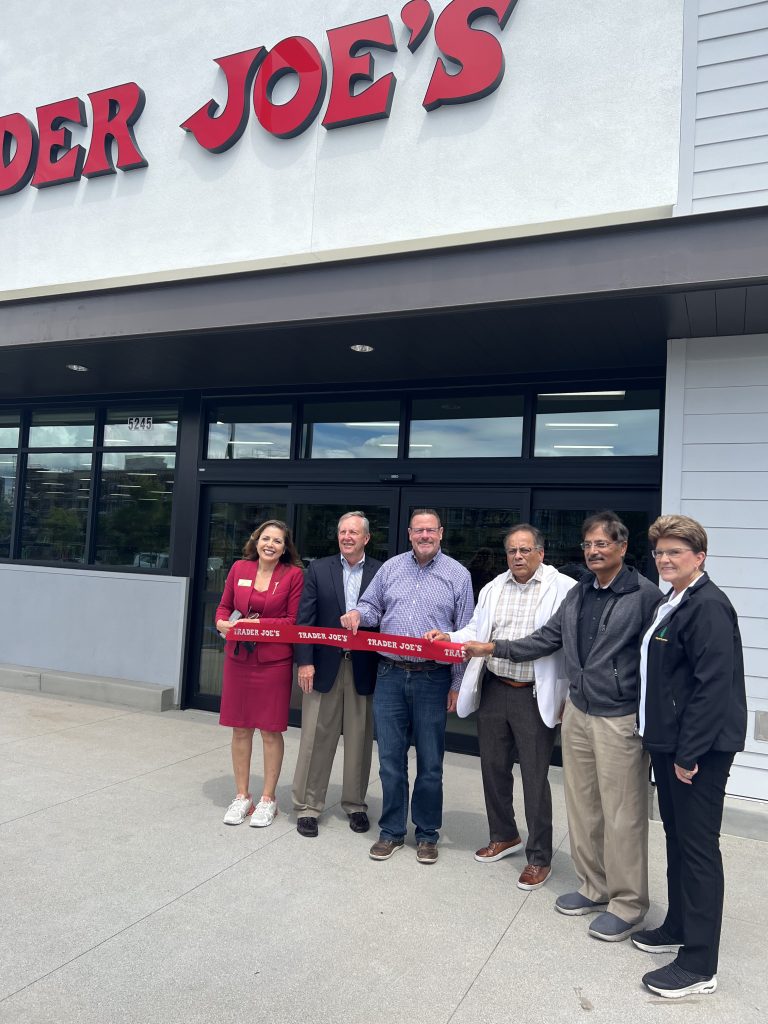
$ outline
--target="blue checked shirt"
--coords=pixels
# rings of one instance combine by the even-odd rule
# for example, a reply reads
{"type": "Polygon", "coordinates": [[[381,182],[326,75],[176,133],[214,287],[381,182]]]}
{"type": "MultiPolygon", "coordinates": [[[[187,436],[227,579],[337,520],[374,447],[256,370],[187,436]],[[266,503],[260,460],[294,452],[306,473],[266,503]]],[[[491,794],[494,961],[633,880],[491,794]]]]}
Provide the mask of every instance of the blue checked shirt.
{"type": "Polygon", "coordinates": [[[343,555],[340,556],[343,572],[343,578],[345,597],[345,612],[355,608],[357,603],[361,587],[364,564],[365,560],[364,556],[352,567],[343,555]]]}
{"type": "MultiPolygon", "coordinates": [[[[379,627],[384,633],[421,638],[430,629],[452,632],[462,628],[470,621],[474,606],[470,574],[459,562],[439,551],[432,560],[422,567],[411,551],[392,557],[379,569],[357,605],[363,627],[379,627]]],[[[451,664],[452,690],[459,690],[465,668],[463,664],[451,664]]],[[[396,661],[422,660],[393,657],[396,661]]]]}

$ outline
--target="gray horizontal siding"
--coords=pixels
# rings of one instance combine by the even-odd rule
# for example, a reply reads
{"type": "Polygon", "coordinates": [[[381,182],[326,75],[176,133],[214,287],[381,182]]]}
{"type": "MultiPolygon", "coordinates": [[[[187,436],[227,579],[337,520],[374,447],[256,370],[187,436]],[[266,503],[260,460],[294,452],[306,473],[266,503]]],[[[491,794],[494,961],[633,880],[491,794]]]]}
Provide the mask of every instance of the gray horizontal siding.
{"type": "Polygon", "coordinates": [[[695,172],[768,163],[768,135],[758,137],[714,144],[697,148],[695,159],[695,172]]]}
{"type": "Polygon", "coordinates": [[[736,472],[720,471],[718,472],[683,472],[682,477],[683,496],[687,498],[702,499],[716,499],[725,493],[737,493],[743,500],[768,502],[768,472],[736,472]]]}
{"type": "Polygon", "coordinates": [[[742,5],[730,6],[724,10],[715,10],[705,13],[700,10],[699,27],[699,40],[713,40],[725,36],[748,33],[768,27],[768,2],[759,2],[742,5]]]}
{"type": "Polygon", "coordinates": [[[700,212],[768,204],[768,0],[686,0],[686,42],[684,56],[679,200],[676,213],[700,212]]]}
{"type": "Polygon", "coordinates": [[[765,55],[768,50],[768,27],[758,31],[722,36],[718,38],[700,41],[698,49],[698,67],[701,67],[765,55]]]}
{"type": "Polygon", "coordinates": [[[765,2],[765,0],[700,0],[699,7],[699,13],[701,16],[733,9],[751,7],[765,2]]]}
{"type": "Polygon", "coordinates": [[[740,618],[749,713],[746,753],[739,755],[740,766],[733,769],[728,786],[728,793],[768,800],[768,743],[756,739],[756,710],[768,710],[768,335],[745,335],[729,337],[673,340],[669,342],[662,507],[667,511],[690,515],[705,525],[709,540],[706,568],[714,582],[725,591],[740,618]]]}
{"type": "Polygon", "coordinates": [[[760,56],[747,59],[702,67],[698,68],[697,83],[699,94],[719,89],[724,89],[761,82],[768,80],[768,56],[760,56]]]}
{"type": "Polygon", "coordinates": [[[698,119],[695,126],[694,141],[695,146],[706,146],[714,143],[744,139],[760,136],[767,134],[766,126],[768,122],[768,105],[764,108],[698,119]]]}
{"type": "Polygon", "coordinates": [[[763,191],[768,187],[768,161],[763,163],[698,172],[694,173],[693,198],[706,198],[718,195],[763,191]]]}
{"type": "Polygon", "coordinates": [[[743,209],[763,205],[768,205],[768,189],[757,191],[753,191],[737,194],[731,194],[725,197],[721,196],[698,198],[692,201],[690,212],[699,212],[699,213],[729,209],[743,209]]]}
{"type": "MultiPolygon", "coordinates": [[[[730,412],[737,408],[740,413],[761,413],[768,412],[768,384],[746,386],[719,386],[704,388],[692,388],[687,391],[685,397],[685,413],[690,414],[702,414],[707,415],[730,412]]],[[[768,469],[768,457],[763,464],[768,469]]]]}
{"type": "MultiPolygon", "coordinates": [[[[763,109],[768,107],[768,82],[758,83],[700,93],[698,97],[696,113],[698,119],[763,109]]],[[[763,130],[768,132],[768,115],[763,125],[763,130]]]]}

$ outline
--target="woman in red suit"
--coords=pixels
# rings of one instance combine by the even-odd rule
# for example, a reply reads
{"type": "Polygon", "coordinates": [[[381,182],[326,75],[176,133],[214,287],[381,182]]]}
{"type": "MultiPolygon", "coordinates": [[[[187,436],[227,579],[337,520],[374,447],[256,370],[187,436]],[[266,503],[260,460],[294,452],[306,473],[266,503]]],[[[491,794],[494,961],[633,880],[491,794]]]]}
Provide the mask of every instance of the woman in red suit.
{"type": "Polygon", "coordinates": [[[217,628],[226,639],[220,724],[233,728],[232,757],[236,794],[223,819],[226,824],[240,824],[251,814],[251,826],[262,827],[270,825],[278,812],[275,793],[283,759],[284,745],[282,733],[287,729],[293,665],[293,648],[291,644],[235,642],[228,634],[233,625],[233,611],[268,627],[295,623],[304,579],[301,563],[287,525],[279,520],[268,520],[257,527],[243,548],[243,559],[234,563],[227,577],[223,594],[215,615],[217,628]],[[254,729],[260,729],[263,744],[264,786],[261,799],[255,808],[248,788],[254,729]]]}

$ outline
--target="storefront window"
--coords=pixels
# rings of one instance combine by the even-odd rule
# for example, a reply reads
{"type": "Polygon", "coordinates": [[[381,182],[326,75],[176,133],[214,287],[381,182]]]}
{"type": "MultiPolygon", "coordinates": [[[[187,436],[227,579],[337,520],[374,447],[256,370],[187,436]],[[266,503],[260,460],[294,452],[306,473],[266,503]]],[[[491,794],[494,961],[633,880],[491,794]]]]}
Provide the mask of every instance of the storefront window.
{"type": "Polygon", "coordinates": [[[178,413],[176,409],[151,409],[138,411],[134,409],[110,410],[107,414],[104,430],[104,445],[108,447],[119,446],[150,446],[175,447],[177,441],[178,413]]]}
{"type": "MultiPolygon", "coordinates": [[[[576,580],[580,579],[588,572],[580,545],[582,539],[581,528],[583,521],[598,509],[590,508],[553,509],[544,507],[533,513],[533,522],[545,536],[545,561],[576,580]]],[[[627,527],[629,538],[625,560],[626,564],[635,568],[644,575],[651,576],[653,566],[650,559],[647,533],[649,520],[647,511],[618,509],[614,510],[627,527]]]]}
{"type": "Polygon", "coordinates": [[[14,453],[0,453],[0,557],[7,558],[10,554],[12,521],[16,489],[16,479],[17,457],[14,453]]]}
{"type": "Polygon", "coordinates": [[[91,453],[58,453],[29,453],[24,498],[21,557],[25,559],[58,562],[84,562],[92,459],[91,453]]]}
{"type": "Polygon", "coordinates": [[[599,457],[654,456],[658,454],[660,395],[659,390],[614,390],[606,391],[562,393],[540,393],[538,397],[535,430],[535,457],[599,457]]]}
{"type": "Polygon", "coordinates": [[[29,444],[18,448],[23,435],[20,413],[0,414],[0,557],[34,561],[108,565],[166,572],[170,566],[171,515],[178,430],[178,409],[172,406],[120,406],[108,409],[61,409],[29,412],[29,444]],[[15,450],[2,451],[15,441],[15,450]]]}
{"type": "Polygon", "coordinates": [[[291,452],[291,432],[292,410],[289,405],[265,405],[261,406],[243,405],[220,405],[210,409],[209,414],[206,458],[211,459],[289,459],[291,452]]]}
{"type": "Polygon", "coordinates": [[[400,423],[400,404],[396,401],[368,401],[341,403],[310,403],[305,406],[302,445],[302,457],[314,459],[331,459],[396,458],[398,454],[400,423]]]}
{"type": "Polygon", "coordinates": [[[84,411],[54,411],[33,413],[29,435],[29,447],[61,448],[90,447],[94,442],[94,413],[91,409],[84,411]]]}
{"type": "Polygon", "coordinates": [[[171,512],[175,461],[175,452],[130,453],[105,453],[103,457],[97,514],[95,563],[146,569],[169,569],[171,512]]]}
{"type": "Polygon", "coordinates": [[[0,414],[0,449],[5,448],[17,448],[19,441],[19,417],[18,413],[11,413],[7,414],[0,414]]]}
{"type": "Polygon", "coordinates": [[[523,398],[516,396],[419,399],[413,401],[408,454],[410,458],[512,457],[521,456],[523,417],[523,398]]]}

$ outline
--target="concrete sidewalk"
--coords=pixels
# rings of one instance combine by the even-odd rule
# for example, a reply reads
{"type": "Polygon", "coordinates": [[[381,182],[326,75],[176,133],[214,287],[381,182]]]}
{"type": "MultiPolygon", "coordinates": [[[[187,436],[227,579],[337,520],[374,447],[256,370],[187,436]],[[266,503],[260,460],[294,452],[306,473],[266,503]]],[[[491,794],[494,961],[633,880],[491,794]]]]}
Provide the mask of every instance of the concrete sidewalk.
{"type": "MultiPolygon", "coordinates": [[[[290,786],[299,733],[289,729],[279,801],[282,811],[271,828],[225,827],[220,819],[232,795],[228,734],[213,715],[196,712],[149,713],[34,694],[0,691],[0,1021],[6,1024],[168,1023],[373,1024],[405,1020],[426,1024],[484,1024],[591,1021],[763,1022],[768,1015],[764,924],[768,918],[768,842],[725,836],[722,841],[726,876],[726,900],[718,993],[673,1002],[652,996],[640,984],[641,974],[667,961],[635,950],[629,942],[605,944],[587,936],[588,918],[566,918],[553,911],[554,897],[574,887],[559,769],[552,769],[556,852],[551,880],[543,889],[526,894],[514,886],[522,861],[519,855],[489,866],[475,863],[471,853],[488,840],[478,759],[448,754],[445,775],[446,810],[438,864],[418,865],[411,834],[405,850],[384,864],[366,856],[374,836],[353,834],[339,805],[340,757],[335,768],[318,839],[300,838],[291,809],[290,786]]],[[[662,921],[665,891],[662,825],[651,821],[651,926],[662,921]]],[[[374,773],[368,798],[374,823],[380,810],[380,785],[374,773]]],[[[252,787],[259,788],[259,752],[252,787]]]]}

